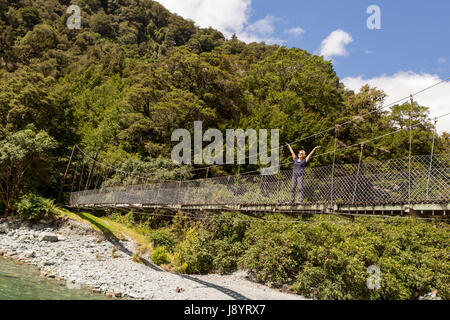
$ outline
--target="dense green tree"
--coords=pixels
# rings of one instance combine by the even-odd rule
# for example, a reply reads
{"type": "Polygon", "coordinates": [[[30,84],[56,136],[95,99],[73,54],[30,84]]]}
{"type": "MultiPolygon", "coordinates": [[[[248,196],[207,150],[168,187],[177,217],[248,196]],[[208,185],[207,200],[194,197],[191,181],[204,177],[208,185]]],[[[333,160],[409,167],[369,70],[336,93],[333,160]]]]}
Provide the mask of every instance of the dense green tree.
{"type": "MultiPolygon", "coordinates": [[[[390,157],[403,157],[408,155],[409,147],[409,138],[410,112],[411,106],[409,102],[401,105],[396,105],[392,107],[388,119],[394,129],[402,129],[402,131],[397,134],[387,138],[384,141],[388,147],[390,157]]],[[[431,146],[432,136],[434,129],[429,118],[429,109],[414,102],[411,115],[412,133],[412,155],[418,155],[429,154],[431,151],[431,146]]],[[[436,151],[439,152],[442,150],[442,145],[439,139],[436,143],[436,151]]]]}
{"type": "Polygon", "coordinates": [[[38,56],[45,51],[56,47],[58,41],[56,33],[50,25],[44,24],[39,24],[34,27],[33,30],[28,32],[20,41],[17,47],[19,60],[23,62],[27,61],[31,58],[38,56]]]}
{"type": "Polygon", "coordinates": [[[31,127],[7,136],[4,140],[0,141],[0,201],[4,206],[7,211],[12,209],[13,203],[24,189],[29,188],[34,185],[46,169],[45,162],[48,158],[48,152],[52,149],[56,147],[56,141],[43,131],[37,132],[31,127]]]}

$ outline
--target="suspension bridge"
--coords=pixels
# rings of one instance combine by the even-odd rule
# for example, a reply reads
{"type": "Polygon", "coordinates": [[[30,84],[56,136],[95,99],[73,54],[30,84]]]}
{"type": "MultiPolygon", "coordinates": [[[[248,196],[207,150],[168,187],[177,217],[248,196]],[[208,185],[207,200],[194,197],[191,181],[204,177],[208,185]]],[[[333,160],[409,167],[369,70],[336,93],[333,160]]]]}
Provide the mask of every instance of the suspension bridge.
{"type": "Polygon", "coordinates": [[[450,210],[450,155],[434,155],[433,160],[430,155],[411,157],[411,171],[409,171],[409,158],[391,160],[382,162],[358,164],[347,164],[306,169],[303,188],[304,200],[301,204],[291,204],[291,180],[292,170],[281,170],[278,174],[269,176],[255,175],[238,175],[192,180],[104,187],[70,193],[69,206],[77,208],[124,208],[190,210],[225,210],[255,212],[291,212],[365,214],[391,214],[446,215],[450,210]]]}
{"type": "MultiPolygon", "coordinates": [[[[70,188],[68,204],[71,208],[102,210],[107,208],[148,210],[163,209],[193,211],[238,211],[250,214],[254,212],[303,213],[353,215],[389,215],[393,216],[410,215],[424,218],[432,216],[445,217],[450,211],[450,154],[434,154],[436,131],[436,124],[439,118],[450,115],[447,113],[435,119],[431,153],[426,155],[412,155],[412,129],[419,124],[413,126],[410,118],[410,126],[349,146],[337,147],[338,128],[346,123],[334,127],[334,147],[332,151],[313,156],[333,155],[333,163],[329,166],[306,168],[302,190],[305,199],[300,203],[291,203],[292,187],[292,170],[281,170],[282,166],[291,165],[291,161],[280,165],[277,175],[262,175],[255,171],[235,175],[189,180],[165,181],[151,181],[151,174],[121,170],[99,159],[97,154],[91,157],[78,147],[74,146],[63,180],[63,188],[70,188]],[[408,157],[363,163],[364,146],[373,141],[408,130],[410,134],[409,145],[408,157]],[[350,148],[359,148],[359,162],[346,164],[335,163],[339,152],[350,148]],[[75,172],[69,175],[76,153],[81,157],[75,172]]],[[[302,140],[330,131],[329,129],[302,140]]],[[[209,167],[191,170],[210,170],[209,167]]]]}

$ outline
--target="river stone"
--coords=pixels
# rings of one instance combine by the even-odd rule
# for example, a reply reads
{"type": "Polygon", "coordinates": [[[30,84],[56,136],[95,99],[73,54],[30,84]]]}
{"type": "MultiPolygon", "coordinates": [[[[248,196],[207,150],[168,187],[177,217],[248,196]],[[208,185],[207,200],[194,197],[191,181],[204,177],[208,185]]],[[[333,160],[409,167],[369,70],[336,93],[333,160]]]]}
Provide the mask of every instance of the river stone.
{"type": "Polygon", "coordinates": [[[39,240],[40,241],[57,242],[59,239],[58,235],[52,233],[48,233],[48,232],[40,235],[39,240]]]}
{"type": "Polygon", "coordinates": [[[40,230],[44,229],[44,226],[42,224],[38,223],[37,223],[33,225],[32,228],[32,229],[37,231],[40,230]]]}
{"type": "Polygon", "coordinates": [[[27,243],[31,242],[33,240],[33,236],[29,235],[23,235],[21,236],[20,236],[18,240],[21,243],[25,243],[23,242],[27,243]]]}
{"type": "Polygon", "coordinates": [[[35,256],[35,252],[31,250],[26,251],[24,252],[24,256],[27,258],[34,258],[35,256]]]}
{"type": "Polygon", "coordinates": [[[0,226],[0,234],[4,234],[8,233],[8,229],[6,225],[2,224],[0,226]]]}

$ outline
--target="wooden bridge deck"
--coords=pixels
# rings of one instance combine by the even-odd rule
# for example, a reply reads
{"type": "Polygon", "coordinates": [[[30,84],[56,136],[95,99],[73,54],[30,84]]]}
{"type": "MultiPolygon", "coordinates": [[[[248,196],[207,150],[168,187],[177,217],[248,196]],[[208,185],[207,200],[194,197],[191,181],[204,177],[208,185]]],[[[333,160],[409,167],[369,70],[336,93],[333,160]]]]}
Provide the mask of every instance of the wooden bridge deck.
{"type": "Polygon", "coordinates": [[[175,211],[181,210],[190,211],[227,211],[252,212],[281,213],[305,213],[328,214],[369,215],[411,215],[419,217],[441,216],[445,217],[450,211],[450,203],[440,203],[398,204],[376,205],[365,205],[359,204],[355,205],[337,204],[332,205],[326,204],[279,204],[275,205],[271,204],[152,204],[138,203],[134,204],[122,203],[98,203],[96,204],[87,204],[72,206],[72,208],[83,209],[103,210],[108,208],[125,209],[137,209],[147,211],[157,209],[165,209],[175,211]]]}

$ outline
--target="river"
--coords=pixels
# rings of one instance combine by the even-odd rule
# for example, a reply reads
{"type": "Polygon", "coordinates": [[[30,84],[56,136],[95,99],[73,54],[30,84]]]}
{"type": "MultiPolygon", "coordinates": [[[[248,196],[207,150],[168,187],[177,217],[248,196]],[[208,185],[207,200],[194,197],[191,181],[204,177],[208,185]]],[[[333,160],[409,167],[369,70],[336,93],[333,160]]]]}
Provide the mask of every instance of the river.
{"type": "Polygon", "coordinates": [[[69,289],[64,281],[49,279],[42,277],[37,267],[25,264],[17,263],[11,260],[0,257],[0,300],[100,300],[111,299],[101,294],[96,294],[87,288],[75,289],[69,289]]]}

